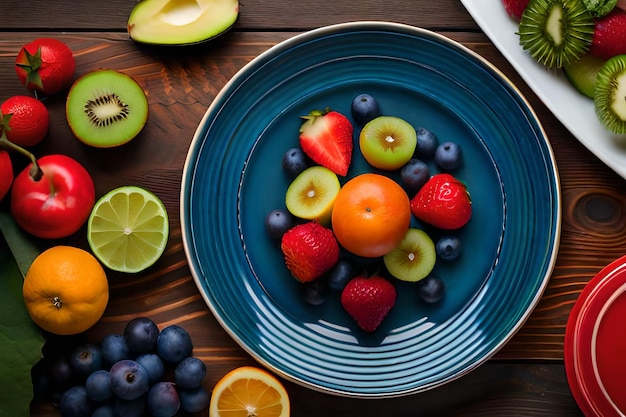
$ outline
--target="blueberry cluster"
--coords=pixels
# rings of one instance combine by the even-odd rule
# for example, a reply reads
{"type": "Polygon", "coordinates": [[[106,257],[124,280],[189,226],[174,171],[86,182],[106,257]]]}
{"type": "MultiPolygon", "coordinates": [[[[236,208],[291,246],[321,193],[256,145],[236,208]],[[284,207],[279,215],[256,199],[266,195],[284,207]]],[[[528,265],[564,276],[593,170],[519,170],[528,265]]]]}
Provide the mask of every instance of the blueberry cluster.
{"type": "Polygon", "coordinates": [[[192,355],[193,346],[189,332],[177,325],[170,325],[160,330],[152,320],[146,317],[137,317],[128,322],[122,334],[107,334],[99,345],[82,341],[58,337],[49,339],[44,346],[42,359],[33,367],[32,375],[35,399],[50,399],[58,408],[63,417],[137,417],[142,416],[169,417],[186,413],[196,413],[207,409],[210,397],[202,382],[206,374],[206,366],[203,361],[192,355]]]}

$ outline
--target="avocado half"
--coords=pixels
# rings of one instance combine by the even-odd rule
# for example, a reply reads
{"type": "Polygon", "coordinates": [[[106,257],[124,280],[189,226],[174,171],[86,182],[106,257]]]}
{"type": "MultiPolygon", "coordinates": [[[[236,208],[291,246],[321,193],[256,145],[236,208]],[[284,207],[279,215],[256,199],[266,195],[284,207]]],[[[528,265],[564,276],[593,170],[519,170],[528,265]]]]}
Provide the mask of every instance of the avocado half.
{"type": "Polygon", "coordinates": [[[159,45],[185,45],[199,43],[216,37],[229,29],[236,21],[239,11],[239,5],[238,0],[142,0],[132,9],[128,22],[128,31],[130,38],[140,43],[159,45]]]}

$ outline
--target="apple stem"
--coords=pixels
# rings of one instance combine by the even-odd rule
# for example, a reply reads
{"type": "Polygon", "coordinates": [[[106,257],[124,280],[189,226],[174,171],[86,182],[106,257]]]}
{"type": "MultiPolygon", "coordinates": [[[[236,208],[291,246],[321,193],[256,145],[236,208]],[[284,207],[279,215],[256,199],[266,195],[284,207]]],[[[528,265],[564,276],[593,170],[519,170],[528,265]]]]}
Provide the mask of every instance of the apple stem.
{"type": "Polygon", "coordinates": [[[8,140],[4,131],[3,131],[0,137],[0,147],[10,151],[18,152],[27,157],[32,161],[32,166],[29,172],[30,177],[35,181],[39,181],[43,176],[43,172],[40,167],[34,155],[30,152],[24,148],[8,140]]]}

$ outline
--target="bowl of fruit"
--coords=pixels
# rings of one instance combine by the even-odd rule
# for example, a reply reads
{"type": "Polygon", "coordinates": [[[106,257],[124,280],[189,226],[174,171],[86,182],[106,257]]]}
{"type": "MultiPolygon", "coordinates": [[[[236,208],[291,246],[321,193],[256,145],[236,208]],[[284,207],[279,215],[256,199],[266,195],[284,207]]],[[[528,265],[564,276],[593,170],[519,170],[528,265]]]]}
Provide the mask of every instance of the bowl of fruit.
{"type": "Polygon", "coordinates": [[[236,74],[213,101],[196,132],[184,166],[181,194],[181,219],[184,247],[193,278],[209,309],[231,337],[265,367],[294,382],[326,393],[363,398],[391,397],[425,391],[448,382],[476,368],[500,349],[521,327],[541,297],[553,269],[560,232],[560,195],[558,174],[550,145],[532,109],[513,84],[483,58],[447,38],[413,26],[381,22],[355,22],[324,27],[293,37],[258,56],[236,74]]]}

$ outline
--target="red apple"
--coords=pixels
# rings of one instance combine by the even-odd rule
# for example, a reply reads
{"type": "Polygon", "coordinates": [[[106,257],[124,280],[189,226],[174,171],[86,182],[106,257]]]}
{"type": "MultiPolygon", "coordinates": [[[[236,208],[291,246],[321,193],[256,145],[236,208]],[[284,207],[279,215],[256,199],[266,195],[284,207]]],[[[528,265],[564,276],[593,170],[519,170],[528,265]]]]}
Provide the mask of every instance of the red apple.
{"type": "Polygon", "coordinates": [[[10,188],[13,181],[13,170],[11,161],[10,156],[7,151],[0,149],[0,202],[8,192],[10,188]]]}
{"type": "Polygon", "coordinates": [[[43,175],[38,181],[31,176],[32,164],[24,169],[14,180],[11,196],[11,212],[17,224],[32,235],[42,238],[52,239],[66,237],[77,231],[85,222],[89,216],[95,202],[95,189],[93,181],[87,170],[75,160],[65,155],[46,155],[37,161],[43,175]]]}

